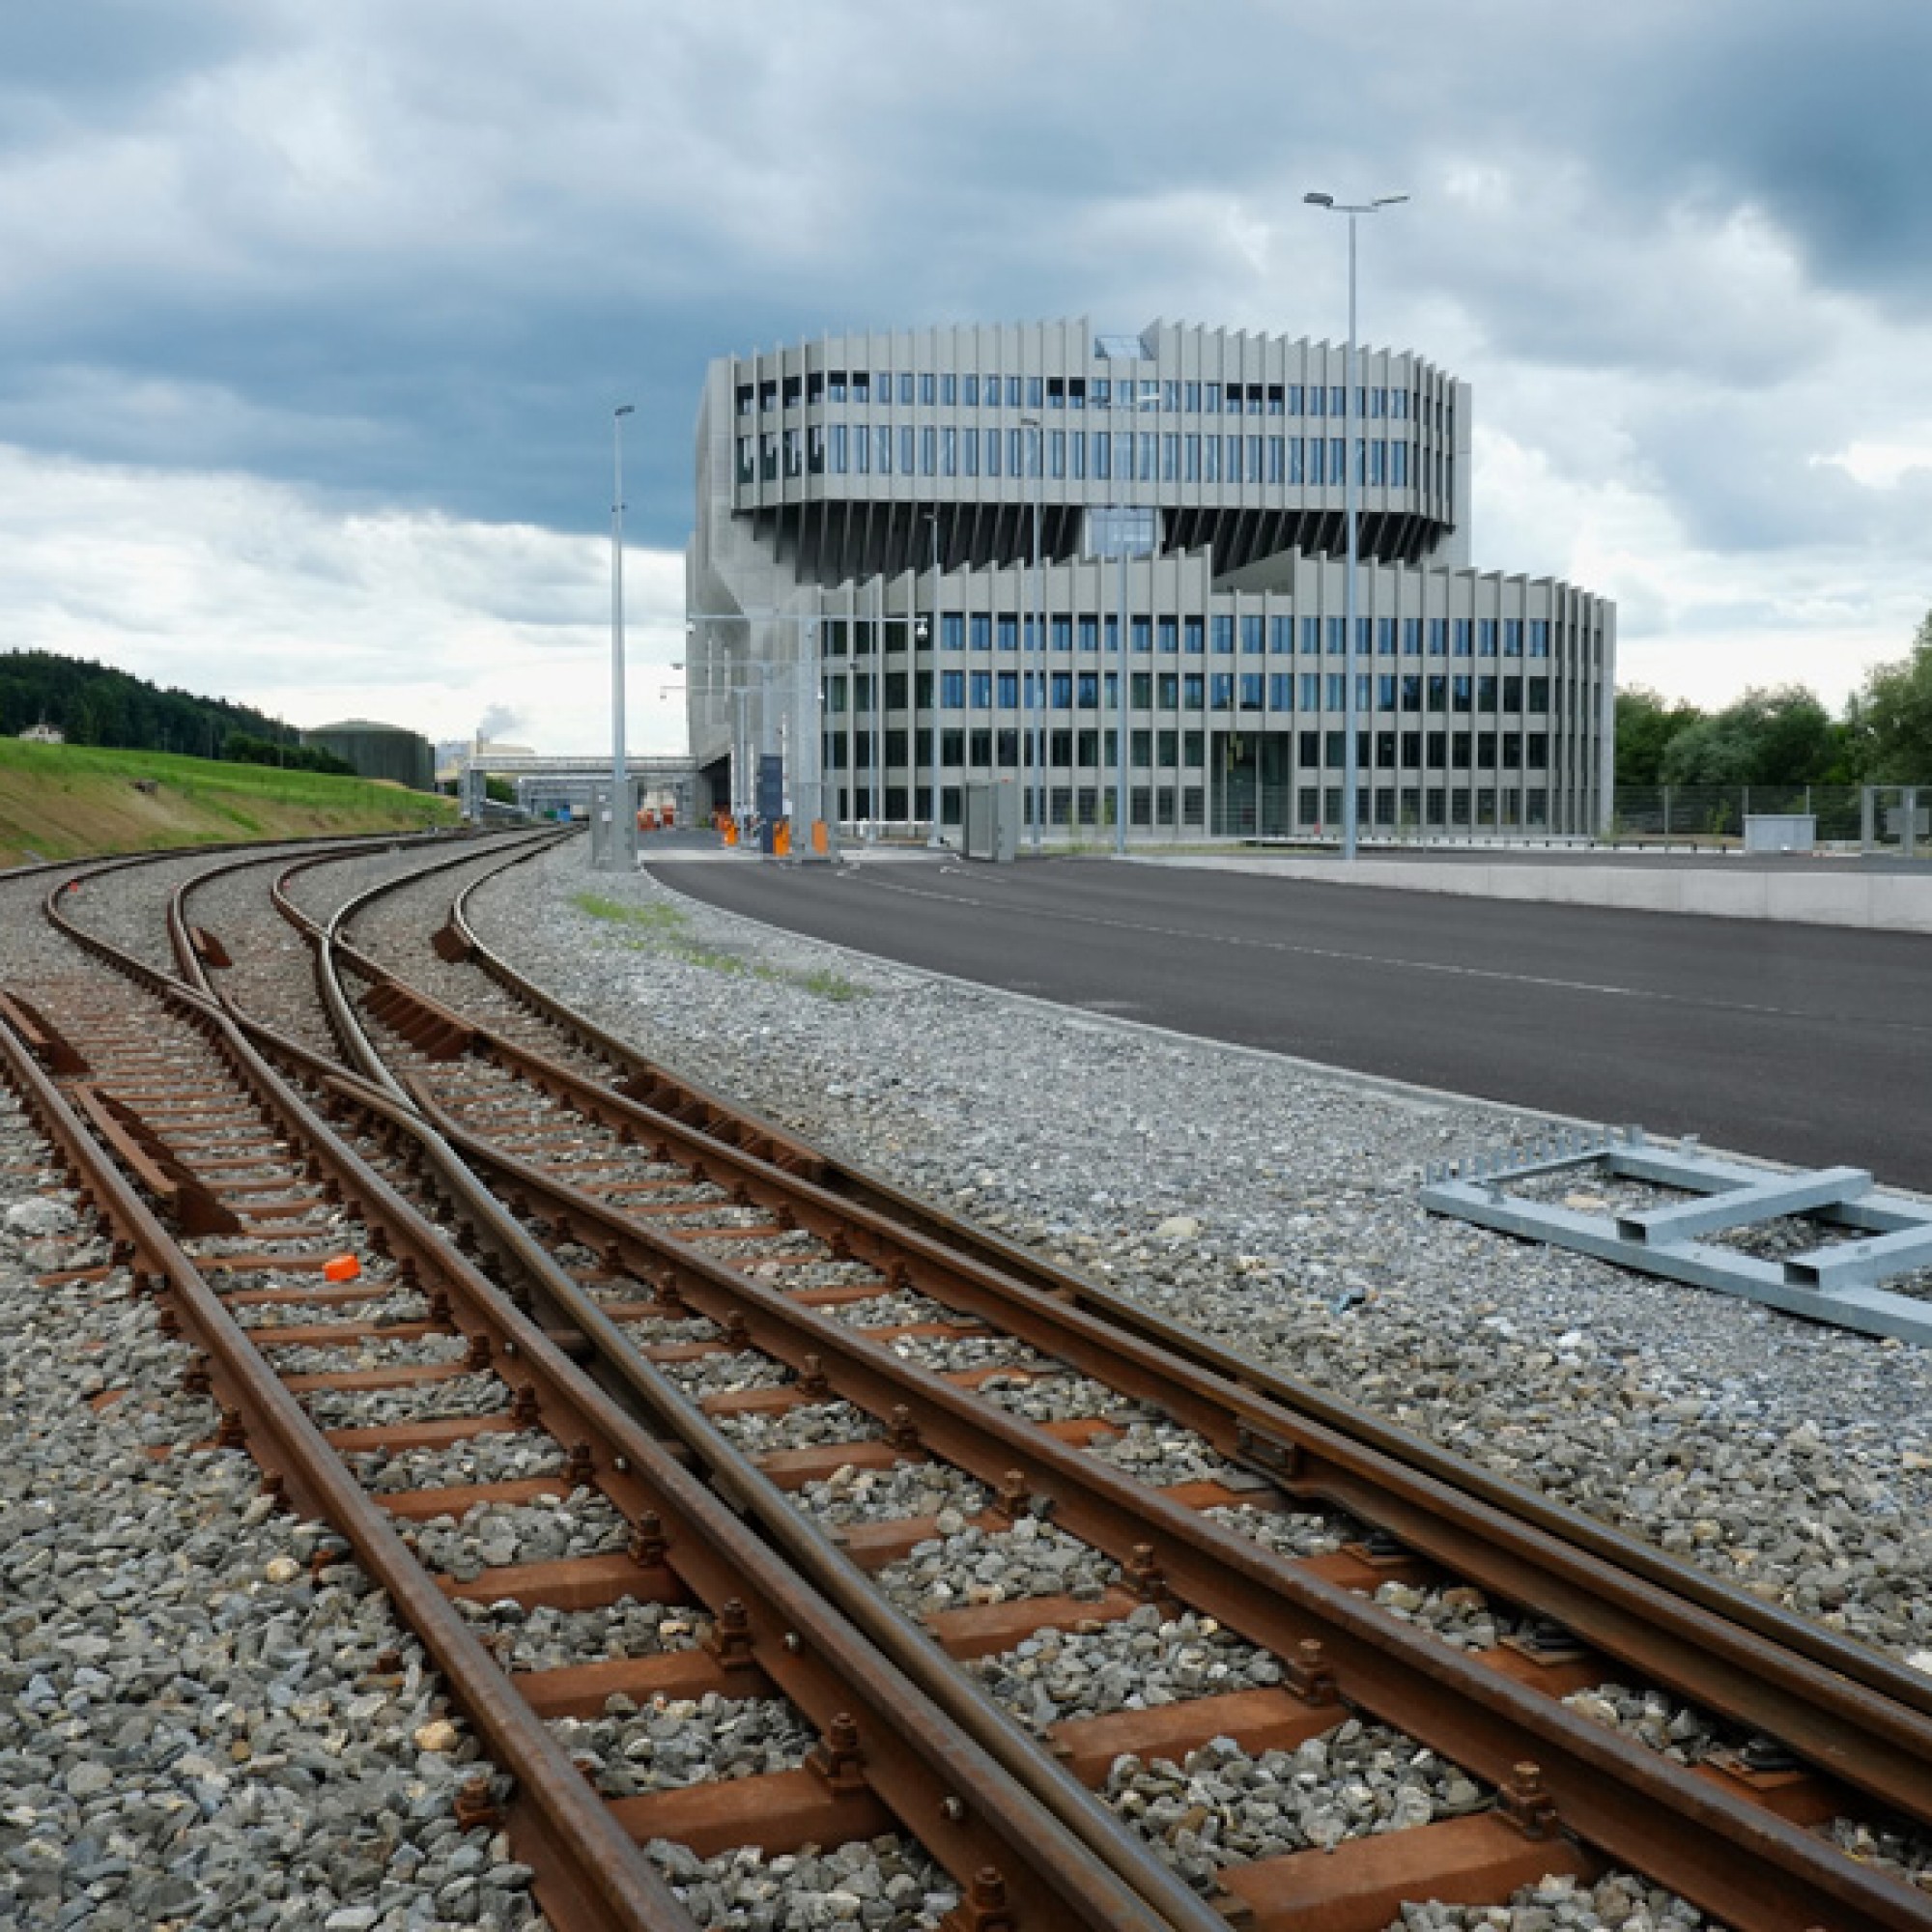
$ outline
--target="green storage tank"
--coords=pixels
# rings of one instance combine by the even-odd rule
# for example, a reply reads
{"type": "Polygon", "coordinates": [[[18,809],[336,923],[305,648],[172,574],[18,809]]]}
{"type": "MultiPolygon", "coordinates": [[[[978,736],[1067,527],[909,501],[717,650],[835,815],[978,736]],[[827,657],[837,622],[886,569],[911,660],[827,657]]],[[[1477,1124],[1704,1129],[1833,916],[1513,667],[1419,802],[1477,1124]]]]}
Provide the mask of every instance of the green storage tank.
{"type": "Polygon", "coordinates": [[[350,720],[302,732],[303,743],[346,760],[360,777],[390,781],[427,793],[435,790],[435,753],[429,741],[413,731],[370,721],[350,720]]]}

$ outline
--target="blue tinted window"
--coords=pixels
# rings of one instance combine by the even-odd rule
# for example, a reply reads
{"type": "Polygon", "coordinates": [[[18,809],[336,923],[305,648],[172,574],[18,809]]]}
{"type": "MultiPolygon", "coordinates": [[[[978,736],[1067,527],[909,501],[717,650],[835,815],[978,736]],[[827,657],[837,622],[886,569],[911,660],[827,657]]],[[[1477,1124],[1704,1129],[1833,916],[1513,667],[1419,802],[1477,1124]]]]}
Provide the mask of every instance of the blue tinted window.
{"type": "Polygon", "coordinates": [[[965,621],[963,613],[954,611],[942,613],[940,632],[942,648],[952,650],[962,649],[965,639],[965,621]]]}
{"type": "Polygon", "coordinates": [[[1235,643],[1234,627],[1234,617],[1230,614],[1215,614],[1212,619],[1212,642],[1215,653],[1232,652],[1235,643]]]}

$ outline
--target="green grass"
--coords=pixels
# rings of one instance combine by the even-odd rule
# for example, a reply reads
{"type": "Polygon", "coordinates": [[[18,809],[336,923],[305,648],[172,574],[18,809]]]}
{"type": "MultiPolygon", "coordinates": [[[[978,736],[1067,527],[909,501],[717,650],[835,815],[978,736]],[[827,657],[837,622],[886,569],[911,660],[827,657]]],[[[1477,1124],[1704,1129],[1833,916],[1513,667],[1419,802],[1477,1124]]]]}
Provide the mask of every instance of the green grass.
{"type": "Polygon", "coordinates": [[[837,1003],[848,1003],[863,997],[863,987],[828,967],[800,972],[751,962],[740,955],[698,941],[689,935],[689,918],[682,908],[657,900],[635,905],[588,892],[576,895],[573,902],[582,912],[626,930],[631,947],[728,977],[744,976],[768,983],[791,985],[813,996],[837,1003]]]}
{"type": "Polygon", "coordinates": [[[33,744],[0,737],[0,865],[131,851],[315,834],[416,830],[455,821],[455,802],[370,781],[208,760],[178,754],[33,744]]]}

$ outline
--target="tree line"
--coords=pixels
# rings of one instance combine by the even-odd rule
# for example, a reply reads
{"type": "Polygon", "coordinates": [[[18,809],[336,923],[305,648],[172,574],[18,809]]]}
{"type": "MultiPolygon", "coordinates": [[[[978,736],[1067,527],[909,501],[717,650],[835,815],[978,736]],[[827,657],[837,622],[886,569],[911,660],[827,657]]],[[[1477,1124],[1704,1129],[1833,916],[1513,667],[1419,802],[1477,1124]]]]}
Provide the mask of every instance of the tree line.
{"type": "Polygon", "coordinates": [[[42,651],[16,651],[0,654],[0,736],[14,737],[42,723],[58,728],[70,743],[112,749],[164,752],[335,774],[353,774],[353,767],[330,753],[303,746],[296,729],[248,706],[198,696],[177,688],[164,688],[110,667],[42,651]]]}
{"type": "Polygon", "coordinates": [[[1615,782],[1619,785],[1794,785],[1932,783],[1932,612],[1927,612],[1907,658],[1875,668],[1836,718],[1811,691],[1801,685],[1750,690],[1721,710],[1708,712],[1687,702],[1672,702],[1640,686],[1619,692],[1616,701],[1615,782]]]}

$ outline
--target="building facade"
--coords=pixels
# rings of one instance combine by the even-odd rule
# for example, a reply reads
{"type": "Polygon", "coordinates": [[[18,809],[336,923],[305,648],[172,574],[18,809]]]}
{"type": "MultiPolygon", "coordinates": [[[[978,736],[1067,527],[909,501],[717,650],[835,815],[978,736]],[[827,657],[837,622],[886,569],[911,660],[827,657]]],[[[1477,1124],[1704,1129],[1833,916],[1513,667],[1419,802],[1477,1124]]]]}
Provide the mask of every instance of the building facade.
{"type": "MultiPolygon", "coordinates": [[[[698,417],[696,528],[687,555],[691,747],[718,804],[752,805],[752,770],[781,755],[794,810],[845,820],[926,821],[959,824],[968,783],[1018,779],[1026,816],[1073,833],[1124,820],[1133,838],[1329,834],[1341,821],[1347,694],[1344,346],[1171,324],[1117,338],[1072,321],[835,336],[712,363],[698,417]]],[[[1478,569],[1470,562],[1470,389],[1408,353],[1361,351],[1353,435],[1359,526],[1356,682],[1359,818],[1363,834],[1594,832],[1609,808],[1614,607],[1565,582],[1478,569]]]]}

